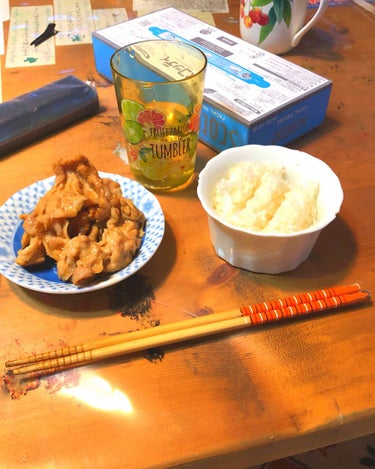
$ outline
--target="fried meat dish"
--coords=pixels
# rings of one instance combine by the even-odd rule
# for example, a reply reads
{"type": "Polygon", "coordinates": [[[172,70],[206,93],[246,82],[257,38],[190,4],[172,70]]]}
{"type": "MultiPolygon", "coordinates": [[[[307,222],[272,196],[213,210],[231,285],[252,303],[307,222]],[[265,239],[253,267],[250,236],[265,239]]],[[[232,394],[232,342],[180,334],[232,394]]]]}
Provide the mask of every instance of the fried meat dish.
{"type": "Polygon", "coordinates": [[[53,187],[41,198],[33,211],[29,214],[22,215],[24,232],[22,239],[22,248],[18,252],[16,261],[19,265],[26,266],[43,263],[48,255],[57,262],[57,271],[59,278],[79,286],[88,283],[98,274],[115,272],[127,266],[133,259],[141,243],[145,221],[145,216],[130,199],[123,197],[120,185],[111,179],[101,178],[95,168],[84,155],[57,162],[54,167],[56,178],[53,187]]]}

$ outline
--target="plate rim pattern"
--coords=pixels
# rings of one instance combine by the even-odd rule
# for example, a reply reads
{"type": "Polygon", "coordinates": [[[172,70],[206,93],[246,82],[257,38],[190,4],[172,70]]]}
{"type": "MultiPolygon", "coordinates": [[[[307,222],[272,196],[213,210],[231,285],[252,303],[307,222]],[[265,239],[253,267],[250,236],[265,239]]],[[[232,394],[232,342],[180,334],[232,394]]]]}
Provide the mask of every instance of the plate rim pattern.
{"type": "Polygon", "coordinates": [[[131,276],[143,267],[152,257],[159,247],[164,236],[165,226],[165,218],[157,197],[135,180],[116,174],[99,171],[99,175],[103,178],[109,178],[119,183],[124,197],[131,199],[139,209],[145,213],[146,219],[146,225],[145,234],[141,246],[132,262],[127,266],[119,271],[107,275],[97,281],[81,287],[76,286],[71,283],[58,280],[56,282],[43,279],[30,272],[25,268],[15,263],[16,252],[14,246],[15,234],[22,222],[18,215],[32,211],[40,197],[52,187],[56,176],[53,176],[37,181],[15,192],[0,208],[0,273],[9,280],[18,285],[30,290],[54,294],[73,294],[89,292],[109,287],[131,276]]]}

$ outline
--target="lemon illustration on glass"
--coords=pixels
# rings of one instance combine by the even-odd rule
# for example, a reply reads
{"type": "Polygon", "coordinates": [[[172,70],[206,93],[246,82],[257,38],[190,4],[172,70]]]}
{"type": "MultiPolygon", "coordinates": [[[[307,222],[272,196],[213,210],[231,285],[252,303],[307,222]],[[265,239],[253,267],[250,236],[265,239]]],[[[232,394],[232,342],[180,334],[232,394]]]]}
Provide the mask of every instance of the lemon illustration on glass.
{"type": "Polygon", "coordinates": [[[143,139],[144,135],[143,128],[141,124],[137,122],[137,118],[138,112],[144,109],[143,105],[135,101],[127,99],[123,99],[121,103],[121,108],[124,119],[123,129],[124,131],[125,137],[129,143],[133,144],[137,144],[143,139]]]}

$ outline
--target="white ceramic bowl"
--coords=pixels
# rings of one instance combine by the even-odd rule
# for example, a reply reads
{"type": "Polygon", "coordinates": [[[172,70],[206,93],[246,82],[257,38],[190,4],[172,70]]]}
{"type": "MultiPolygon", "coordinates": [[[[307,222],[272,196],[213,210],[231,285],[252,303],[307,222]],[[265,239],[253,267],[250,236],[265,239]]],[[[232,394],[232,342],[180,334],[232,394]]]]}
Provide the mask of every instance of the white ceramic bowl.
{"type": "Polygon", "coordinates": [[[232,265],[255,272],[275,274],[292,270],[298,266],[307,259],[322,229],[335,219],[336,215],[339,211],[343,200],[343,192],[339,179],[326,163],[319,159],[303,152],[278,146],[246,145],[225,150],[210,160],[201,172],[199,176],[197,193],[201,203],[208,216],[208,221],[211,240],[217,254],[232,265]],[[271,234],[239,228],[225,221],[214,209],[212,204],[214,187],[218,181],[226,175],[230,167],[241,161],[265,162],[270,161],[281,164],[285,167],[288,174],[301,175],[301,179],[319,181],[320,189],[318,198],[319,218],[318,222],[309,228],[292,233],[284,234],[271,234]]]}

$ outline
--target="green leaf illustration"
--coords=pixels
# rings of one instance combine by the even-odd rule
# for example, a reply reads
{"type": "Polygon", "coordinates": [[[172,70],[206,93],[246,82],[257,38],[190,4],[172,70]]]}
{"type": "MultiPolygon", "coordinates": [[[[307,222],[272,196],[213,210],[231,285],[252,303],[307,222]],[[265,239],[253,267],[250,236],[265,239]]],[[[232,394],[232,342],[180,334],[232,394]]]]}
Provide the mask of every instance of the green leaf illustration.
{"type": "Polygon", "coordinates": [[[152,156],[152,152],[151,148],[145,147],[147,148],[141,148],[139,152],[139,155],[143,162],[147,163],[148,158],[148,156],[150,160],[152,156]]]}
{"type": "Polygon", "coordinates": [[[261,27],[259,37],[259,43],[262,43],[272,31],[274,26],[276,22],[276,16],[274,8],[272,7],[269,11],[269,23],[266,25],[261,27]]]}
{"type": "Polygon", "coordinates": [[[274,13],[275,11],[276,20],[279,24],[283,20],[284,8],[284,0],[274,0],[273,5],[274,13]]]}
{"type": "Polygon", "coordinates": [[[24,62],[33,63],[37,62],[38,58],[32,57],[26,57],[24,60],[24,62]]]}
{"type": "Polygon", "coordinates": [[[291,2],[294,0],[275,0],[271,2],[268,0],[255,0],[252,2],[253,6],[263,6],[268,4],[273,2],[273,5],[268,12],[269,20],[268,24],[261,27],[259,37],[259,43],[262,43],[268,36],[272,31],[277,21],[279,24],[284,20],[288,28],[290,26],[291,16],[291,2]]]}
{"type": "Polygon", "coordinates": [[[291,9],[290,0],[284,0],[284,5],[283,18],[285,22],[288,27],[290,26],[291,16],[291,9]]]}
{"type": "Polygon", "coordinates": [[[269,4],[272,3],[273,0],[253,0],[251,3],[253,7],[261,7],[269,4]]]}

